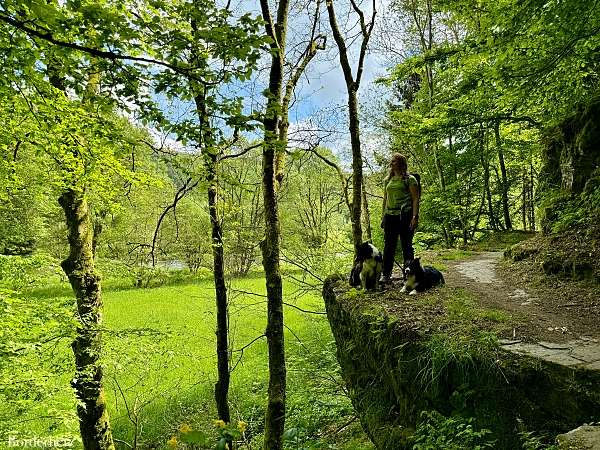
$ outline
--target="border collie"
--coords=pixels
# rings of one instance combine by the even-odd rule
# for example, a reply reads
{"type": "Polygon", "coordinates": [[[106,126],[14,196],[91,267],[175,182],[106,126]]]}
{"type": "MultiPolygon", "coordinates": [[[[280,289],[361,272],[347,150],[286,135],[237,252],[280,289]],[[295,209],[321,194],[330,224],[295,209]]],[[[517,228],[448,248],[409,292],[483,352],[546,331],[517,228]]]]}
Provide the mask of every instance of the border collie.
{"type": "Polygon", "coordinates": [[[405,269],[404,268],[405,283],[400,292],[409,292],[409,295],[413,295],[418,292],[422,292],[435,286],[444,284],[445,282],[444,278],[441,272],[434,268],[429,266],[422,267],[420,263],[420,259],[416,258],[407,262],[405,269]]]}
{"type": "Polygon", "coordinates": [[[379,286],[379,279],[382,271],[383,263],[381,252],[372,244],[367,241],[359,245],[357,255],[355,259],[353,268],[350,275],[350,285],[354,287],[360,286],[364,289],[369,290],[377,290],[379,286]]]}

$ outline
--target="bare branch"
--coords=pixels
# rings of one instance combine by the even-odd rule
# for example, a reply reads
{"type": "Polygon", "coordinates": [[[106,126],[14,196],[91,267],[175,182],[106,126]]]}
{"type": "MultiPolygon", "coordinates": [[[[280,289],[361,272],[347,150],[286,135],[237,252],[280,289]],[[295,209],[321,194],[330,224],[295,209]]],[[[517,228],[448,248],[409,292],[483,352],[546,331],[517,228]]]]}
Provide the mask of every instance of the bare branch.
{"type": "Polygon", "coordinates": [[[252,150],[263,146],[263,141],[258,143],[250,146],[246,148],[240,152],[235,154],[232,154],[224,155],[219,158],[219,161],[226,160],[224,159],[236,158],[244,155],[250,151],[252,150]]]}
{"type": "MultiPolygon", "coordinates": [[[[360,85],[362,75],[364,66],[364,61],[369,41],[375,24],[376,8],[375,0],[372,0],[372,7],[373,11],[368,30],[364,24],[364,15],[360,11],[361,23],[361,27],[363,36],[363,40],[362,40],[359,58],[357,72],[355,81],[357,86],[360,85]]],[[[353,7],[355,4],[354,0],[352,0],[353,7]]]]}
{"type": "Polygon", "coordinates": [[[179,189],[176,193],[173,202],[166,207],[161,214],[157,223],[153,237],[150,253],[149,253],[152,259],[152,266],[155,267],[155,255],[156,243],[161,226],[164,219],[170,210],[175,209],[179,201],[190,191],[196,187],[199,183],[199,181],[192,183],[192,179],[190,176],[185,182],[179,189]]]}
{"type": "Polygon", "coordinates": [[[291,304],[284,302],[282,303],[285,305],[291,307],[300,311],[304,313],[310,314],[321,315],[327,315],[327,313],[326,312],[318,311],[306,310],[292,304],[291,304]]]}
{"type": "Polygon", "coordinates": [[[230,372],[230,373],[234,371],[237,366],[241,361],[243,357],[244,350],[252,345],[257,341],[261,339],[267,335],[263,334],[250,341],[249,343],[238,349],[232,350],[231,354],[239,351],[240,355],[235,364],[231,367],[230,372]]]}

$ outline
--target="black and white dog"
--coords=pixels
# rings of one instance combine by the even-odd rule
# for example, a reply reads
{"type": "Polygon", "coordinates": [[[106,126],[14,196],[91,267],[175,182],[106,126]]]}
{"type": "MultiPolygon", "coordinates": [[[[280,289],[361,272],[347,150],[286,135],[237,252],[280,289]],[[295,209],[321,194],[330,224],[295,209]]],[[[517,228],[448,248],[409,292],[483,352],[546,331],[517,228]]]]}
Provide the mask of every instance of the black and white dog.
{"type": "Polygon", "coordinates": [[[413,295],[418,292],[422,292],[435,286],[444,284],[445,282],[444,278],[441,272],[434,268],[429,266],[422,267],[420,263],[420,259],[416,257],[416,259],[409,261],[404,269],[405,283],[400,292],[409,292],[409,295],[413,295]]]}
{"type": "Polygon", "coordinates": [[[353,268],[350,275],[350,285],[354,287],[360,286],[364,289],[371,290],[377,290],[383,265],[383,259],[380,251],[372,244],[368,242],[363,242],[358,248],[357,256],[355,259],[353,268]]]}

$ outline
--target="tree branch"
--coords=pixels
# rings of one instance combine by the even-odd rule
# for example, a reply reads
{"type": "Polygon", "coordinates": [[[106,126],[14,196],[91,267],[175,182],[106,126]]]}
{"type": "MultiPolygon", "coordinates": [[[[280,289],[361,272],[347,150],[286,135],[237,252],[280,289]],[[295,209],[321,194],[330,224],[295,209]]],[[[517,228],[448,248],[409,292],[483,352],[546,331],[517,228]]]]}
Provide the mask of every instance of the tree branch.
{"type": "Polygon", "coordinates": [[[133,56],[85,46],[76,43],[64,41],[57,38],[49,31],[42,32],[28,26],[27,23],[32,21],[19,21],[7,15],[0,14],[0,20],[20,30],[28,35],[44,40],[54,45],[61,47],[79,51],[96,57],[113,61],[129,61],[161,66],[205,84],[219,84],[221,80],[210,82],[194,75],[193,72],[196,68],[192,67],[182,67],[168,62],[150,58],[133,56]]]}

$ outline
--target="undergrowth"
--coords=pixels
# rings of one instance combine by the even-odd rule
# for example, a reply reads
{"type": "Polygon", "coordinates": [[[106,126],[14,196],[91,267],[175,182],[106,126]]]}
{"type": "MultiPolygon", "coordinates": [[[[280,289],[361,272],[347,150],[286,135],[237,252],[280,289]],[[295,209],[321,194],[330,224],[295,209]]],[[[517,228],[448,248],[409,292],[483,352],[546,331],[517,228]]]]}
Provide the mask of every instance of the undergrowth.
{"type": "Polygon", "coordinates": [[[445,380],[451,370],[454,377],[458,377],[465,384],[477,379],[487,376],[496,369],[496,354],[498,347],[496,336],[492,333],[480,331],[474,331],[469,335],[439,333],[433,334],[425,344],[425,351],[418,359],[420,370],[416,380],[423,390],[434,395],[438,395],[440,390],[445,388],[445,380]]]}
{"type": "Polygon", "coordinates": [[[414,441],[413,450],[478,450],[491,448],[495,448],[495,441],[490,438],[491,431],[487,429],[477,430],[474,424],[475,419],[458,416],[447,417],[435,411],[423,411],[415,433],[413,436],[414,441]]]}
{"type": "Polygon", "coordinates": [[[495,441],[489,437],[492,431],[485,429],[477,430],[474,425],[475,419],[458,416],[446,417],[436,411],[423,411],[421,414],[421,419],[413,436],[414,441],[413,450],[479,450],[489,448],[495,448],[495,441]]]}

